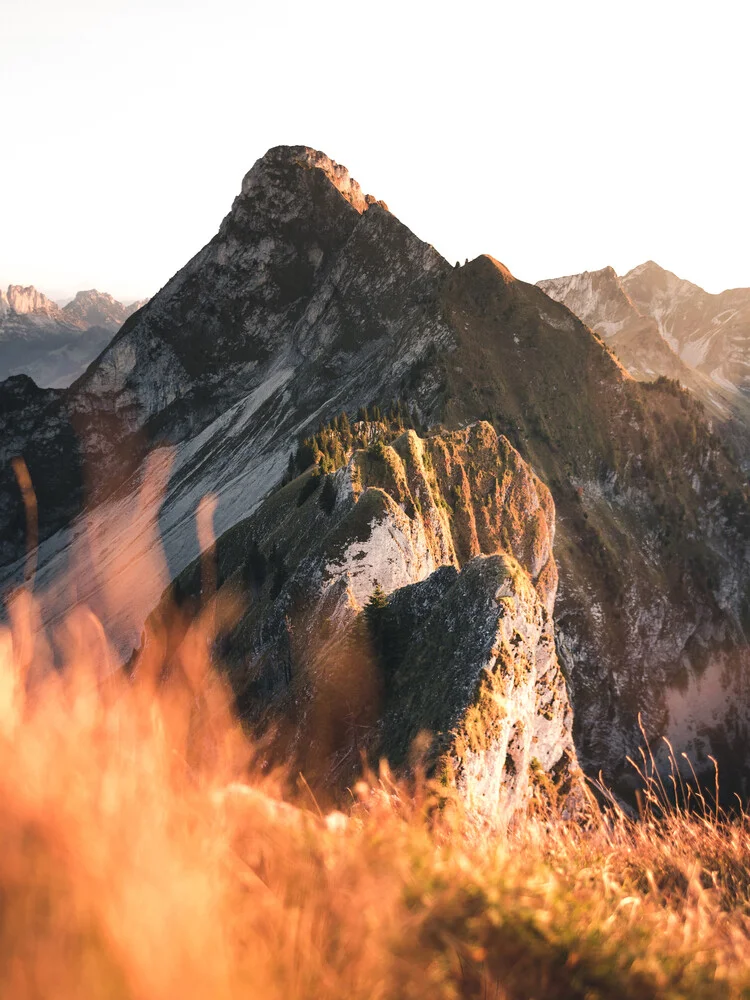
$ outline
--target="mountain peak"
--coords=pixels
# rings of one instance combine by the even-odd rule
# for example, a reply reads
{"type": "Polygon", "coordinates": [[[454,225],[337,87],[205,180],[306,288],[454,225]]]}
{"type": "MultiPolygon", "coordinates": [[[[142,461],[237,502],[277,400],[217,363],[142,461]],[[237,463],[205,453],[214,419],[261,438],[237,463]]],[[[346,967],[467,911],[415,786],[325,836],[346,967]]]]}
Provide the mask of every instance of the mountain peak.
{"type": "Polygon", "coordinates": [[[508,285],[515,283],[517,279],[513,275],[510,271],[504,264],[488,254],[481,254],[463,266],[469,269],[469,273],[473,273],[478,276],[489,277],[496,279],[500,277],[503,284],[508,285]]]}
{"type": "Polygon", "coordinates": [[[635,311],[613,267],[607,266],[601,269],[539,281],[536,285],[550,297],[564,304],[590,327],[607,339],[619,333],[635,311]]]}
{"type": "Polygon", "coordinates": [[[125,306],[108,293],[102,293],[95,289],[78,291],[73,299],[63,307],[62,313],[66,321],[84,329],[96,326],[115,332],[130,315],[144,303],[134,303],[130,306],[125,306]]]}
{"type": "MultiPolygon", "coordinates": [[[[40,570],[45,581],[73,566],[76,581],[85,572],[86,595],[105,608],[112,563],[123,556],[122,607],[109,621],[117,648],[127,655],[167,579],[194,565],[200,589],[200,555],[193,514],[200,496],[215,496],[217,580],[247,590],[252,603],[246,636],[257,635],[241,653],[245,679],[237,703],[263,711],[274,690],[292,708],[318,662],[328,691],[337,666],[313,637],[312,618],[345,645],[337,615],[365,606],[377,580],[398,616],[399,634],[431,636],[421,655],[390,662],[366,684],[368,706],[389,690],[401,714],[402,677],[419,661],[420,677],[434,678],[434,641],[452,651],[444,690],[476,690],[476,677],[465,674],[464,626],[480,607],[490,630],[482,632],[481,664],[491,662],[499,685],[486,689],[494,727],[511,692],[537,690],[511,650],[526,641],[552,657],[553,531],[558,531],[564,583],[557,612],[561,651],[571,669],[585,760],[614,774],[642,737],[636,721],[641,710],[655,736],[670,717],[671,695],[688,685],[720,657],[744,653],[747,574],[744,529],[744,482],[699,411],[674,384],[638,384],[566,307],[570,303],[588,307],[599,328],[649,376],[683,371],[651,313],[641,314],[608,267],[560,288],[561,306],[486,254],[457,269],[366,196],[347,170],[319,151],[302,146],[273,148],[253,166],[218,232],[110,342],[64,395],[43,397],[0,433],[3,455],[24,454],[39,495],[40,570]],[[417,622],[413,587],[432,578],[443,588],[443,569],[471,590],[477,601],[439,601],[417,622]],[[515,567],[497,558],[508,531],[524,522],[518,566],[531,565],[541,607],[524,598],[515,567]],[[83,513],[107,559],[78,562],[76,517],[83,513]],[[552,522],[552,501],[520,463],[528,459],[554,490],[562,517],[552,522]],[[504,630],[508,598],[526,603],[516,634],[504,630]],[[347,473],[348,450],[361,430],[356,467],[347,473]],[[318,546],[319,560],[303,564],[307,543],[318,546]],[[479,560],[464,578],[457,573],[450,545],[462,567],[479,560]],[[163,489],[149,487],[148,469],[156,469],[163,489]],[[391,436],[406,423],[426,432],[391,436]],[[267,610],[277,624],[256,630],[267,610]],[[237,555],[236,567],[221,561],[226,550],[237,555]],[[156,554],[165,576],[150,571],[156,554]],[[634,615],[649,628],[633,629],[634,615]]],[[[0,580],[14,580],[27,547],[17,486],[5,460],[0,476],[0,580]]],[[[79,588],[54,586],[42,614],[57,621],[79,588]]],[[[743,778],[750,765],[743,734],[750,707],[743,695],[736,747],[743,778]]],[[[502,775],[512,736],[504,729],[493,774],[502,775]]],[[[458,716],[426,726],[448,736],[458,716]]],[[[547,685],[543,693],[542,737],[550,718],[547,685]]],[[[9,386],[22,396],[33,387],[22,381],[9,386]]],[[[524,763],[540,750],[523,743],[524,763]]],[[[336,676],[358,678],[346,665],[336,676]]]]}
{"type": "Polygon", "coordinates": [[[654,261],[650,259],[633,268],[622,277],[625,279],[639,277],[665,277],[678,278],[673,273],[667,270],[654,261]]]}
{"type": "Polygon", "coordinates": [[[364,192],[359,184],[350,174],[346,167],[338,163],[321,151],[305,146],[291,146],[281,145],[269,149],[253,166],[243,179],[242,188],[242,195],[246,195],[260,183],[267,182],[269,176],[280,171],[284,173],[294,169],[320,170],[345,199],[361,214],[372,204],[376,203],[387,210],[385,203],[364,192]]]}
{"type": "Polygon", "coordinates": [[[689,281],[662,267],[651,259],[632,269],[621,278],[623,286],[636,304],[642,306],[655,295],[672,295],[677,294],[679,289],[682,293],[690,293],[697,292],[705,294],[698,286],[689,281]]]}
{"type": "Polygon", "coordinates": [[[59,306],[53,301],[40,292],[33,286],[23,286],[10,284],[6,293],[2,293],[2,304],[9,310],[19,315],[30,314],[39,314],[59,318],[60,314],[59,306]]]}
{"type": "Polygon", "coordinates": [[[554,278],[540,280],[536,284],[541,287],[548,283],[554,282],[558,283],[563,282],[577,281],[581,279],[594,280],[620,281],[615,270],[610,264],[602,268],[591,270],[585,270],[578,273],[565,275],[554,278]]]}
{"type": "MultiPolygon", "coordinates": [[[[87,290],[81,290],[76,293],[72,302],[89,302],[99,300],[105,300],[110,303],[115,303],[116,301],[112,295],[108,293],[102,293],[95,289],[91,289],[87,290]]],[[[66,304],[70,305],[71,303],[66,304]]]]}
{"type": "Polygon", "coordinates": [[[68,385],[81,374],[130,315],[145,303],[138,301],[126,307],[109,294],[92,289],[79,291],[63,308],[32,286],[10,285],[7,292],[0,290],[0,379],[7,375],[30,374],[40,386],[59,388],[68,385]]]}

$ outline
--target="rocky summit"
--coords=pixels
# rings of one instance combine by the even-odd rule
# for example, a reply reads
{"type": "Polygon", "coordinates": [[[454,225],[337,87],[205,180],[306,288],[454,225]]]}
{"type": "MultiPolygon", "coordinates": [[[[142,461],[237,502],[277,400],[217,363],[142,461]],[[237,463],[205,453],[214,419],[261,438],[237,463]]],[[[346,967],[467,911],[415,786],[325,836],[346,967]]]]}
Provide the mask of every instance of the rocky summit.
{"type": "Polygon", "coordinates": [[[726,792],[745,791],[749,774],[750,509],[744,476],[703,404],[677,381],[686,361],[664,340],[674,371],[653,381],[640,345],[654,324],[609,272],[590,284],[613,302],[604,320],[616,327],[637,311],[643,330],[628,335],[641,365],[634,378],[599,334],[541,288],[521,282],[489,255],[454,269],[327,156],[305,147],[276,147],[255,163],[215,237],[150,301],[126,321],[100,355],[68,389],[47,392],[18,377],[0,385],[3,477],[0,483],[0,576],[8,587],[24,572],[24,512],[8,461],[22,453],[38,493],[40,526],[37,584],[46,621],[83,598],[99,612],[123,655],[165,633],[168,603],[194,608],[206,595],[195,517],[202,497],[215,497],[216,585],[246,596],[247,609],[218,646],[245,718],[269,734],[278,753],[333,784],[350,780],[361,750],[408,770],[418,758],[456,784],[479,817],[520,808],[535,780],[569,791],[578,765],[628,791],[628,764],[643,738],[669,737],[704,770],[710,753],[720,759],[726,792]],[[109,600],[112,572],[121,579],[116,605],[109,600]]]}

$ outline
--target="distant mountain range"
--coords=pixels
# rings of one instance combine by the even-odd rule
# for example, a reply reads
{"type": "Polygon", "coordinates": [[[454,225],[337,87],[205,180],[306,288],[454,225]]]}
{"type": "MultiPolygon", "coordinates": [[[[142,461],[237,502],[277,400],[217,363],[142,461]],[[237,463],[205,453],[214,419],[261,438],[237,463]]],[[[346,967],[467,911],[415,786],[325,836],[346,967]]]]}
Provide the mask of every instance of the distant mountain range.
{"type": "Polygon", "coordinates": [[[10,285],[6,291],[0,290],[0,379],[17,374],[27,374],[41,387],[62,388],[74,381],[105,346],[126,319],[144,305],[146,300],[124,305],[108,294],[92,290],[78,292],[73,300],[62,307],[31,286],[10,285]]]}
{"type": "Polygon", "coordinates": [[[750,469],[750,288],[740,288],[712,294],[649,261],[619,277],[612,267],[538,282],[538,286],[556,300],[563,303],[604,339],[634,378],[648,380],[663,376],[675,379],[695,393],[738,454],[744,465],[750,469]]]}
{"type": "Polygon", "coordinates": [[[750,505],[746,477],[716,432],[745,394],[739,325],[684,288],[679,297],[650,267],[622,281],[610,270],[545,289],[517,280],[503,264],[486,254],[454,268],[325,154],[305,147],[276,147],[254,164],[216,235],[143,308],[128,318],[85,372],[67,389],[41,389],[21,374],[0,383],[0,581],[10,587],[25,574],[25,510],[9,459],[23,455],[38,497],[40,538],[36,587],[45,621],[56,622],[79,599],[95,609],[124,656],[145,639],[163,642],[164,604],[197,609],[210,589],[201,565],[195,512],[208,493],[213,497],[217,585],[245,595],[237,623],[220,648],[244,718],[267,734],[286,765],[349,781],[362,753],[407,769],[418,734],[432,733],[431,751],[418,758],[466,792],[469,808],[491,814],[499,802],[522,803],[540,774],[563,789],[578,764],[625,790],[644,728],[657,749],[664,734],[714,781],[708,753],[719,759],[724,793],[750,789],[750,505]],[[691,377],[710,411],[675,382],[691,377]],[[687,302],[702,324],[698,335],[683,322],[687,302]]]}

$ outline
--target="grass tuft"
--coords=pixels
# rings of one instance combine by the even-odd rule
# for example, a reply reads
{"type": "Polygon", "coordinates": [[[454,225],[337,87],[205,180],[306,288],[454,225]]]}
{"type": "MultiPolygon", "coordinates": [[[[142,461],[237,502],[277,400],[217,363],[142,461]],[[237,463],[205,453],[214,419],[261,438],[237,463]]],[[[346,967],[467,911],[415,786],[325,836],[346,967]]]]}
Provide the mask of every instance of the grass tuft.
{"type": "Polygon", "coordinates": [[[750,991],[750,827],[742,809],[730,816],[718,806],[718,795],[701,792],[673,750],[671,777],[660,779],[648,746],[639,762],[641,815],[631,817],[603,787],[574,820],[565,817],[540,787],[533,810],[502,835],[479,834],[448,788],[417,778],[409,785],[395,782],[385,764],[353,787],[347,811],[323,815],[304,782],[284,800],[279,779],[264,772],[262,748],[251,747],[231,711],[230,693],[206,660],[211,633],[228,615],[214,600],[192,622],[163,620],[127,673],[109,668],[113,658],[94,616],[80,610],[65,624],[65,664],[43,671],[30,598],[22,592],[11,607],[12,628],[0,633],[0,995],[17,1000],[42,996],[131,1000],[252,997],[289,1000],[470,997],[551,1000],[743,997],[750,991]],[[165,674],[161,650],[171,649],[171,669],[165,674]]]}

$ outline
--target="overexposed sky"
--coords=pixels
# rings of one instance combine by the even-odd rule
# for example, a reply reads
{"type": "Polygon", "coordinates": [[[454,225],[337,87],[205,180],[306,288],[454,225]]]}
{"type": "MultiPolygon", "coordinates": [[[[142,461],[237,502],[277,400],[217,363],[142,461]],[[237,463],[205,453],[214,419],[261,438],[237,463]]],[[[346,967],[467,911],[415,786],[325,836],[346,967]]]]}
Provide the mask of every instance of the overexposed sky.
{"type": "Polygon", "coordinates": [[[126,300],[153,294],[215,233],[252,162],[279,143],[311,145],[346,165],[366,190],[385,200],[400,219],[453,262],[488,251],[526,281],[612,265],[621,273],[649,258],[713,291],[750,283],[750,140],[748,136],[750,4],[743,0],[704,2],[580,0],[321,2],[310,0],[245,0],[0,0],[0,92],[3,111],[0,144],[0,283],[32,284],[58,299],[92,286],[126,300]]]}

